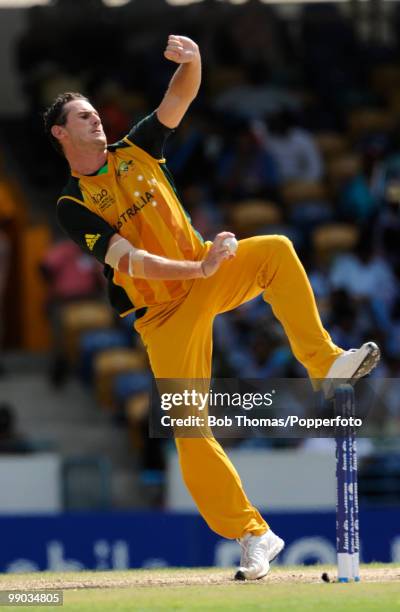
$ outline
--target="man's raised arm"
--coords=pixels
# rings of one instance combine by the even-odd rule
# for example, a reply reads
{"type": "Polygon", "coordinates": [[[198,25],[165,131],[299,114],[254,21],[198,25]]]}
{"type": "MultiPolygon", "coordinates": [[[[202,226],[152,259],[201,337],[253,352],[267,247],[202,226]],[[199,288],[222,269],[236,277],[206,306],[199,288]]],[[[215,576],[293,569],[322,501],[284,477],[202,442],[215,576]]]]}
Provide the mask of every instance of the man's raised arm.
{"type": "Polygon", "coordinates": [[[168,41],[164,56],[168,59],[180,65],[174,74],[170,82],[166,93],[161,103],[156,112],[159,120],[162,124],[170,128],[176,128],[185,114],[190,104],[197,95],[201,81],[201,59],[199,49],[196,43],[187,37],[182,36],[170,35],[168,41]]]}

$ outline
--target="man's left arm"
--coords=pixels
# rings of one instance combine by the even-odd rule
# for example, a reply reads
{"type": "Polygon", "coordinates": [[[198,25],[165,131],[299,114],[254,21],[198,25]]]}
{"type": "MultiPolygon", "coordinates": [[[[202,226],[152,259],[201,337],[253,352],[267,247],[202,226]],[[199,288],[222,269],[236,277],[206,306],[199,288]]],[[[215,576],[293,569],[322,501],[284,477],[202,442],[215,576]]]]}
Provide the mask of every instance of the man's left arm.
{"type": "Polygon", "coordinates": [[[181,36],[170,35],[164,55],[167,59],[181,65],[174,74],[169,84],[168,88],[162,101],[156,112],[158,120],[165,126],[172,129],[178,126],[189,106],[198,93],[201,81],[201,59],[199,49],[196,43],[187,37],[181,36]]]}

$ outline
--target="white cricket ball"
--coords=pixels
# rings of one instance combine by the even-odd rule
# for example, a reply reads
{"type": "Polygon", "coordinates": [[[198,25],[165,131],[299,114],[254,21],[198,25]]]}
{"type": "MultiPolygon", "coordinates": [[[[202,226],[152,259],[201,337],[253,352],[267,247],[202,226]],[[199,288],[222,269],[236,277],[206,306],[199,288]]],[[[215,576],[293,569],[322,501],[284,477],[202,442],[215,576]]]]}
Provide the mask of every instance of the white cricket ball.
{"type": "Polygon", "coordinates": [[[232,254],[235,253],[238,247],[238,242],[236,238],[234,237],[229,237],[225,239],[224,240],[222,244],[223,246],[228,248],[228,249],[232,254]]]}

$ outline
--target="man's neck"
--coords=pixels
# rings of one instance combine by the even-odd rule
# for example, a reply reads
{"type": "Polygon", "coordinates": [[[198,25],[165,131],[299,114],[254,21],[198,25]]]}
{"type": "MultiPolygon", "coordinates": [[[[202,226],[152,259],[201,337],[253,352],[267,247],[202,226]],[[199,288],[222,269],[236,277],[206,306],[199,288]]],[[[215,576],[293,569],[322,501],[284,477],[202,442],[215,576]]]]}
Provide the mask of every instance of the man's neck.
{"type": "Polygon", "coordinates": [[[84,175],[89,175],[93,174],[105,164],[107,160],[107,150],[105,149],[102,151],[81,153],[75,152],[74,154],[70,154],[67,158],[72,172],[84,175]]]}

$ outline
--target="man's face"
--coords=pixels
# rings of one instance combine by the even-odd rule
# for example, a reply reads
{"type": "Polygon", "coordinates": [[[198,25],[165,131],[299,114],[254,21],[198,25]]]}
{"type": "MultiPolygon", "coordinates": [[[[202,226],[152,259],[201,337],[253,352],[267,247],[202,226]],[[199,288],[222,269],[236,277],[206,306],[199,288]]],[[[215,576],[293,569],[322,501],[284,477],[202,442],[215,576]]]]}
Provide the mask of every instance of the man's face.
{"type": "Polygon", "coordinates": [[[71,145],[75,148],[83,151],[104,150],[107,143],[106,138],[99,115],[93,107],[88,101],[82,99],[78,99],[67,103],[64,108],[66,115],[66,122],[64,126],[53,126],[52,130],[54,135],[58,138],[63,147],[67,147],[71,145]]]}

